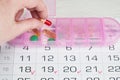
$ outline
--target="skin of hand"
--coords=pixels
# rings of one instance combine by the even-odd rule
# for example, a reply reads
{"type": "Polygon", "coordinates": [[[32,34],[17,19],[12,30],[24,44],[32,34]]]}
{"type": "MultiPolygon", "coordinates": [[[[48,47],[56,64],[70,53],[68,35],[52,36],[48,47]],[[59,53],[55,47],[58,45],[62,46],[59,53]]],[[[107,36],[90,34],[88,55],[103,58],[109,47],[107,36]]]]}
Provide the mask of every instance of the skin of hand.
{"type": "Polygon", "coordinates": [[[42,23],[37,19],[39,18],[46,19],[48,15],[47,8],[43,1],[44,0],[0,0],[0,44],[2,44],[8,41],[13,39],[23,33],[31,29],[38,28],[42,27],[43,23],[42,23]],[[22,14],[24,10],[24,8],[28,9],[31,12],[32,18],[27,19],[23,20],[20,21],[19,19],[22,14]]]}

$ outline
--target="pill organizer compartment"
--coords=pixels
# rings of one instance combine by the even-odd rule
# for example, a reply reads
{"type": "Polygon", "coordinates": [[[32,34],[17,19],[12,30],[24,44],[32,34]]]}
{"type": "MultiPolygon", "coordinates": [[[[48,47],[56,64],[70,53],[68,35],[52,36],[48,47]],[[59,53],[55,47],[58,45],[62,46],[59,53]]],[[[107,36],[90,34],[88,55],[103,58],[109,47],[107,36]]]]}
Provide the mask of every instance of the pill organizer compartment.
{"type": "Polygon", "coordinates": [[[87,37],[86,28],[87,28],[86,25],[86,19],[82,18],[81,19],[79,18],[75,18],[77,19],[72,19],[72,28],[71,26],[72,30],[73,37],[72,40],[74,45],[84,45],[82,44],[86,45],[84,44],[88,43],[87,39],[86,35],[87,37]]]}
{"type": "Polygon", "coordinates": [[[104,39],[106,43],[104,44],[108,44],[112,43],[117,42],[120,37],[120,23],[115,20],[111,18],[106,18],[104,19],[103,20],[103,24],[104,28],[103,26],[104,32],[103,36],[104,35],[105,36],[104,39]]]}
{"type": "Polygon", "coordinates": [[[89,44],[94,45],[92,44],[96,44],[98,45],[102,44],[103,38],[104,35],[102,35],[103,29],[103,27],[102,22],[100,18],[90,18],[92,19],[89,18],[87,19],[86,20],[86,27],[87,25],[86,30],[87,35],[88,39],[87,37],[89,44]]]}
{"type": "Polygon", "coordinates": [[[38,41],[37,42],[35,41],[31,42],[30,37],[34,34],[30,32],[27,33],[26,33],[22,36],[24,36],[24,40],[23,43],[25,46],[30,45],[41,45],[41,37],[38,37],[38,41]]]}
{"type": "Polygon", "coordinates": [[[56,41],[57,45],[65,45],[63,46],[68,45],[72,45],[72,39],[73,37],[72,30],[71,26],[72,28],[71,22],[72,24],[72,20],[71,19],[63,18],[57,18],[56,21],[56,36],[57,34],[56,39],[57,43],[56,41]]]}
{"type": "Polygon", "coordinates": [[[52,23],[52,25],[48,27],[49,26],[45,25],[41,28],[41,37],[40,35],[41,39],[41,45],[47,46],[50,45],[54,45],[55,47],[56,43],[56,38],[52,38],[48,37],[44,34],[44,30],[47,30],[53,33],[53,34],[49,35],[52,36],[54,34],[56,36],[56,19],[52,18],[49,18],[49,19],[52,23]]]}

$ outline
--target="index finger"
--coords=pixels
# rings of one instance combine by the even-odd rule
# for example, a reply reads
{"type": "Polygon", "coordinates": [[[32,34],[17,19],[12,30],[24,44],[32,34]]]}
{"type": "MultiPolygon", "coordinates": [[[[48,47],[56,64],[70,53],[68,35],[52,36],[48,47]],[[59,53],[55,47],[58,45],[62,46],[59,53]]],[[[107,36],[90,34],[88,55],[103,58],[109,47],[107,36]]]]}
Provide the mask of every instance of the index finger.
{"type": "Polygon", "coordinates": [[[48,16],[47,6],[45,4],[43,0],[25,0],[28,1],[24,3],[25,7],[26,8],[33,12],[36,11],[39,17],[43,19],[47,18],[48,16]]]}

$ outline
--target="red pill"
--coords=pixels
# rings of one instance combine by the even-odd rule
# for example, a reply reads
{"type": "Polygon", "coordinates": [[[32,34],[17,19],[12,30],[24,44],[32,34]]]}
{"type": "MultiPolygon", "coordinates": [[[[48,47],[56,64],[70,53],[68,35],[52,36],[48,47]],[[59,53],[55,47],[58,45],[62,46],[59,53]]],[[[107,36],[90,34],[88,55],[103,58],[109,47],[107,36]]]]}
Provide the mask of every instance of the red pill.
{"type": "Polygon", "coordinates": [[[49,26],[53,25],[51,24],[53,23],[49,20],[40,19],[41,22],[49,26]]]}
{"type": "Polygon", "coordinates": [[[43,23],[49,26],[53,25],[52,24],[52,22],[48,20],[47,20],[43,23]]]}

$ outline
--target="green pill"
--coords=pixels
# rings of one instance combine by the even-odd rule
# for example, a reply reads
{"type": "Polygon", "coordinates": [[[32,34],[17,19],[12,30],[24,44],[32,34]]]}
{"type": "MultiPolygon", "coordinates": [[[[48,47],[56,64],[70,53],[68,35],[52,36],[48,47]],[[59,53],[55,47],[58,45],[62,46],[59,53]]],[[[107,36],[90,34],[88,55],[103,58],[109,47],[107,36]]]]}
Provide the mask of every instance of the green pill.
{"type": "Polygon", "coordinates": [[[38,36],[36,35],[34,35],[30,37],[30,41],[38,41],[38,36]]]}
{"type": "Polygon", "coordinates": [[[55,41],[55,39],[53,38],[49,38],[48,41],[55,41]]]}

